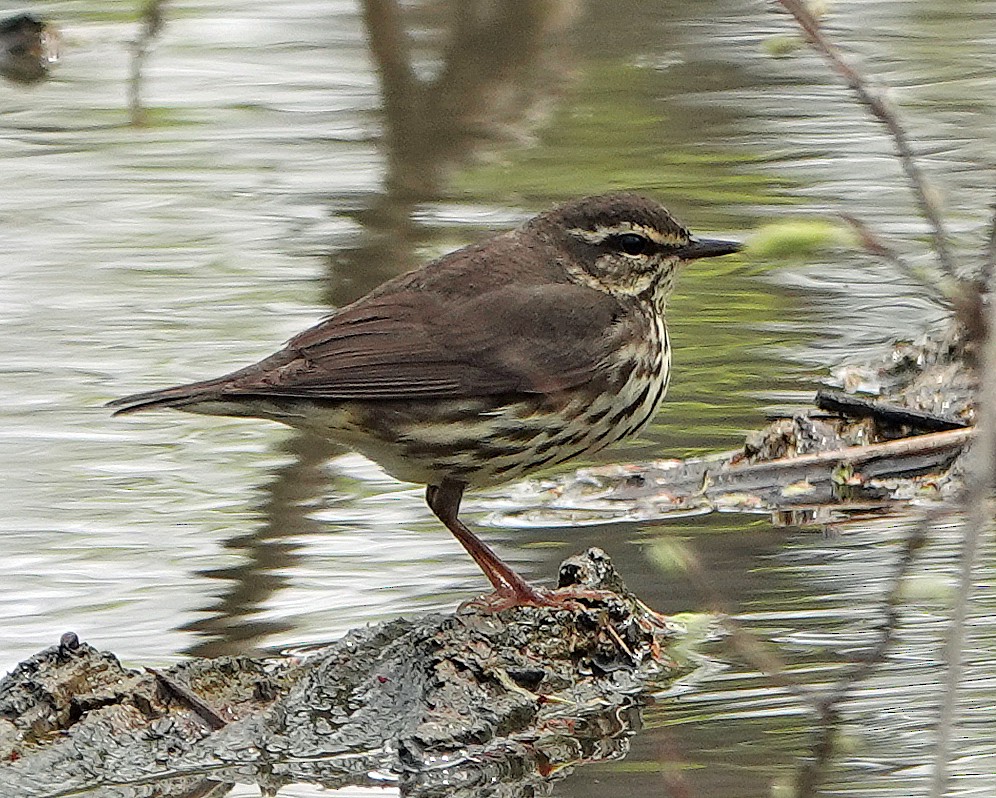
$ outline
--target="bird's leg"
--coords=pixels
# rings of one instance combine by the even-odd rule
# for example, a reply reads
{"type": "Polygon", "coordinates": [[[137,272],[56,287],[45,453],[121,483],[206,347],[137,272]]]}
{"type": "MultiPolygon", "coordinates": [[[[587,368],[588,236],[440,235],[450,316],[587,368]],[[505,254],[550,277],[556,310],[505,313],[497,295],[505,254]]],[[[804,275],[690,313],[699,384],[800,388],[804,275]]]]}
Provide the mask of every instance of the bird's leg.
{"type": "Polygon", "coordinates": [[[465,485],[461,482],[443,479],[440,485],[428,485],[426,491],[426,502],[433,512],[451,532],[473,558],[499,594],[510,599],[515,604],[547,605],[552,603],[549,598],[532,586],[464,525],[457,517],[465,485]]]}

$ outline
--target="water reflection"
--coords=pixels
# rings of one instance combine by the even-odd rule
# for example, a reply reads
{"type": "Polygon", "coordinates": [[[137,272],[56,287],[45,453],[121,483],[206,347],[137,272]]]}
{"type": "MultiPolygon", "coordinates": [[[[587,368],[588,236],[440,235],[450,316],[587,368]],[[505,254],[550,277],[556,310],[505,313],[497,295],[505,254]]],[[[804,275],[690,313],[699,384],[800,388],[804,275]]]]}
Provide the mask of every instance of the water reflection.
{"type": "Polygon", "coordinates": [[[389,196],[420,200],[443,191],[453,170],[484,147],[523,139],[548,113],[571,58],[566,46],[566,33],[577,11],[575,0],[518,0],[450,2],[436,8],[436,22],[446,29],[434,31],[438,53],[420,56],[422,72],[429,60],[433,76],[422,77],[413,51],[415,45],[405,25],[400,4],[391,0],[364,0],[363,10],[371,47],[381,80],[385,127],[384,136],[389,166],[386,185],[389,196]]]}
{"type": "MultiPolygon", "coordinates": [[[[268,426],[165,414],[128,424],[109,420],[98,405],[117,395],[249,363],[292,334],[386,279],[493,227],[513,224],[520,204],[534,210],[566,196],[623,186],[647,190],[704,231],[747,230],[763,220],[842,207],[867,220],[915,259],[922,233],[887,142],[813,57],[767,58],[762,42],[787,26],[751,2],[588,2],[560,19],[552,6],[541,53],[534,41],[510,61],[508,97],[535,92],[517,121],[479,130],[473,114],[446,121],[460,90],[425,97],[448,71],[492,100],[506,90],[446,58],[461,29],[487,31],[487,17],[458,19],[459,3],[366,4],[366,15],[401,13],[408,32],[407,57],[390,67],[414,73],[414,107],[391,122],[359,7],[347,1],[260,5],[194,0],[170,17],[149,64],[150,127],[122,130],[133,2],[45,4],[72,47],[57,71],[30,91],[2,83],[4,192],[0,192],[0,488],[5,515],[0,642],[6,668],[71,628],[138,665],[178,655],[320,641],[372,620],[456,604],[484,585],[413,492],[354,460],[333,457],[328,445],[268,426]],[[517,63],[531,59],[551,86],[516,85],[517,63]]],[[[887,336],[915,336],[937,316],[920,288],[882,264],[837,251],[818,262],[781,267],[757,264],[684,274],[671,310],[677,372],[659,424],[643,441],[605,453],[609,459],[647,458],[728,448],[764,419],[764,403],[792,401],[828,364],[878,351],[887,336]]],[[[825,538],[820,528],[774,528],[758,517],[713,516],[663,524],[482,532],[530,578],[547,579],[565,551],[597,542],[610,552],[633,588],[665,612],[708,608],[714,600],[673,564],[694,556],[731,609],[815,684],[866,641],[899,529],[866,522],[825,538]]],[[[996,103],[990,69],[996,3],[878,3],[834,2],[831,23],[870,71],[892,86],[955,218],[956,243],[976,252],[991,196],[990,154],[996,103]]],[[[677,769],[693,795],[769,796],[806,748],[810,717],[737,655],[717,645],[709,671],[651,710],[625,761],[590,766],[555,787],[558,795],[659,795],[677,769]]],[[[838,775],[842,791],[902,795],[920,784],[944,609],[943,591],[957,539],[926,554],[893,657],[846,710],[856,750],[838,775]]],[[[962,761],[983,796],[992,788],[991,590],[980,584],[962,761]]],[[[402,35],[395,20],[381,23],[379,36],[402,35]]]]}
{"type": "Polygon", "coordinates": [[[387,166],[382,188],[365,207],[350,213],[366,230],[359,247],[335,250],[329,257],[324,299],[333,308],[350,302],[386,280],[421,264],[413,251],[425,235],[412,216],[417,205],[449,193],[453,174],[487,149],[490,158],[526,138],[549,115],[571,59],[565,34],[574,16],[574,0],[546,0],[458,1],[437,4],[428,20],[406,12],[395,0],[365,0],[362,5],[367,37],[380,82],[383,130],[379,141],[387,166]],[[430,27],[434,47],[427,53],[425,26],[430,27]],[[421,34],[417,40],[409,25],[421,34]]]}
{"type": "Polygon", "coordinates": [[[290,456],[290,462],[276,470],[275,479],[264,488],[265,501],[258,511],[263,523],[250,532],[227,539],[224,546],[239,555],[237,565],[198,571],[202,577],[223,581],[223,594],[216,603],[202,611],[198,619],[182,626],[181,630],[196,633],[199,641],[185,652],[191,656],[212,657],[255,650],[269,637],[292,628],[289,622],[260,619],[261,610],[288,582],[284,575],[301,560],[300,546],[292,540],[301,536],[325,532],[324,525],[311,514],[316,499],[330,492],[329,475],[325,465],[331,457],[341,453],[341,448],[315,436],[296,434],[282,445],[282,452],[290,456]]]}
{"type": "Polygon", "coordinates": [[[0,20],[0,76],[16,83],[29,84],[41,81],[48,77],[50,67],[59,59],[59,35],[55,28],[32,14],[21,14],[16,16],[0,20]]]}
{"type": "MultiPolygon", "coordinates": [[[[435,61],[434,76],[421,78],[401,6],[391,0],[366,0],[362,9],[370,48],[380,76],[384,129],[380,142],[387,165],[383,191],[371,196],[366,207],[346,213],[364,229],[358,246],[338,248],[327,256],[322,298],[332,309],[349,303],[389,278],[420,265],[415,251],[426,235],[412,216],[417,205],[444,193],[452,174],[485,147],[496,148],[521,139],[544,118],[535,111],[540,104],[548,111],[557,85],[564,77],[567,60],[564,34],[573,17],[574,3],[567,0],[504,0],[500,2],[450,2],[436,9],[438,57],[420,53],[419,62],[435,61]]],[[[200,640],[186,652],[205,657],[248,652],[288,625],[253,619],[286,581],[276,572],[294,566],[298,548],[287,540],[308,533],[321,534],[324,525],[312,515],[316,500],[331,501],[339,486],[324,464],[341,449],[312,435],[296,431],[280,448],[294,459],[261,489],[266,497],[257,510],[263,522],[256,531],[228,539],[224,546],[240,555],[237,567],[202,571],[208,578],[225,580],[224,595],[197,620],[180,628],[197,633],[200,640]]]]}

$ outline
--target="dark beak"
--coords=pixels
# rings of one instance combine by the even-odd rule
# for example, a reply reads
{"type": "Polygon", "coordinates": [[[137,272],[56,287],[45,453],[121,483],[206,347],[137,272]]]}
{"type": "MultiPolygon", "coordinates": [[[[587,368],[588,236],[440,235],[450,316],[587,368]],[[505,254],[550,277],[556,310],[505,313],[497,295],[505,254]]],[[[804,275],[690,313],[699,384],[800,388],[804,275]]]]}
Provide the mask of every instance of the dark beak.
{"type": "Polygon", "coordinates": [[[713,239],[692,238],[688,244],[677,251],[678,257],[683,260],[689,260],[727,255],[740,251],[743,245],[739,242],[713,239]]]}

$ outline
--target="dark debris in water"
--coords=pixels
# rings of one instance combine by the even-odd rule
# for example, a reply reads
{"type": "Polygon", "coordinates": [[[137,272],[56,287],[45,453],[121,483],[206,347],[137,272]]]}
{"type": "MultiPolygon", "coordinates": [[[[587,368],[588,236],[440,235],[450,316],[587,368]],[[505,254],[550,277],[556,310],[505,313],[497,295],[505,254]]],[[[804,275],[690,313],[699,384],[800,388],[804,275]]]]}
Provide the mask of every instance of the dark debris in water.
{"type": "Polygon", "coordinates": [[[0,76],[18,84],[32,84],[48,78],[51,65],[58,61],[61,41],[59,34],[53,26],[32,14],[21,14],[0,20],[0,76]]]}
{"type": "Polygon", "coordinates": [[[516,796],[543,793],[551,779],[586,761],[622,755],[639,717],[640,696],[680,672],[665,652],[677,629],[629,593],[603,551],[593,549],[562,564],[560,587],[576,598],[569,607],[518,607],[492,612],[470,604],[454,614],[395,621],[351,632],[343,639],[304,658],[229,657],[192,660],[161,671],[125,669],[116,658],[69,635],[20,665],[0,683],[0,794],[54,796],[92,792],[120,797],[222,795],[233,783],[256,784],[269,793],[286,784],[304,782],[332,788],[350,784],[398,783],[407,796],[466,795],[516,796]]]}

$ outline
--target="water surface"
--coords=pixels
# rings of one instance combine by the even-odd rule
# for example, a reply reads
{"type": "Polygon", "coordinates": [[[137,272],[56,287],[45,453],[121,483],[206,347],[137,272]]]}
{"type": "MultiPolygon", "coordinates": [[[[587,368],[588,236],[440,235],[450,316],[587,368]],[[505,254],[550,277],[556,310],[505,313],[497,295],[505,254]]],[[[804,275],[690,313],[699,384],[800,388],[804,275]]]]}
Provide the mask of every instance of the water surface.
{"type": "MultiPolygon", "coordinates": [[[[638,189],[662,200],[696,232],[740,236],[774,220],[846,209],[875,225],[911,257],[922,258],[924,232],[887,141],[813,54],[773,59],[765,43],[792,28],[763,3],[566,2],[522,27],[504,25],[500,47],[469,40],[447,50],[454,28],[453,4],[414,4],[405,17],[423,97],[406,106],[410,86],[379,74],[358,4],[315,0],[275,4],[252,1],[169,3],[166,27],[146,66],[147,126],[127,125],[128,44],[136,32],[133,3],[48,2],[37,7],[64,30],[64,57],[51,80],[32,89],[0,84],[0,449],[3,552],[0,582],[0,663],[6,668],[69,631],[135,665],[156,665],[190,655],[251,652],[329,640],[358,625],[455,605],[485,587],[479,572],[423,504],[420,489],[394,482],[361,458],[276,425],[166,413],[111,420],[101,403],[126,393],[220,373],[268,354],[294,333],[391,276],[571,196],[618,188],[638,189]]],[[[670,311],[676,370],[668,403],[648,435],[600,455],[600,461],[684,455],[730,448],[764,421],[766,406],[799,400],[829,366],[881,352],[888,341],[938,325],[928,288],[859,253],[840,248],[795,265],[736,258],[702,264],[684,275],[670,311]]],[[[722,603],[808,682],[818,685],[871,641],[904,524],[893,519],[834,527],[780,527],[761,516],[715,515],[653,524],[557,529],[485,529],[484,536],[531,579],[549,581],[562,558],[592,543],[608,550],[634,590],[665,612],[703,611],[722,603]],[[701,562],[710,590],[672,565],[678,551],[701,562]]],[[[996,4],[835,2],[829,28],[889,88],[921,146],[963,253],[979,250],[990,189],[996,86],[991,82],[996,4]]],[[[767,795],[793,778],[812,718],[756,668],[717,644],[713,660],[651,708],[627,758],[581,769],[555,786],[556,795],[767,795]]],[[[849,753],[833,776],[835,794],[911,794],[923,786],[947,594],[926,591],[910,603],[889,661],[846,707],[849,753]]],[[[992,592],[982,581],[970,655],[966,736],[958,762],[964,793],[992,794],[995,750],[992,721],[979,712],[995,697],[984,667],[994,643],[992,592]]],[[[950,580],[958,536],[942,530],[916,567],[923,579],[950,580]]],[[[483,506],[469,499],[468,519],[484,521],[483,506]]],[[[305,785],[280,794],[316,795],[305,785]]]]}

